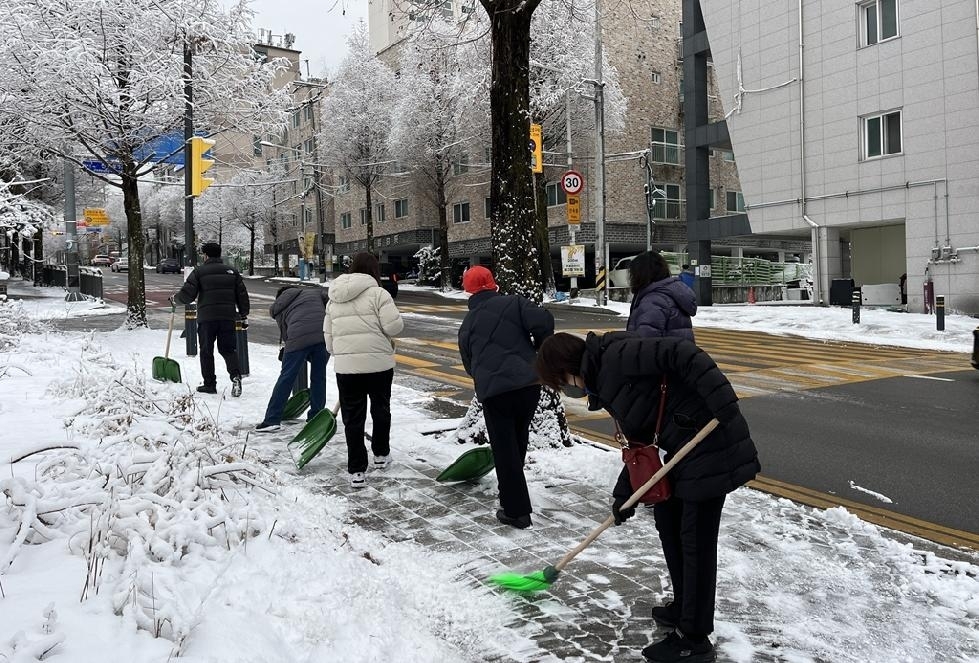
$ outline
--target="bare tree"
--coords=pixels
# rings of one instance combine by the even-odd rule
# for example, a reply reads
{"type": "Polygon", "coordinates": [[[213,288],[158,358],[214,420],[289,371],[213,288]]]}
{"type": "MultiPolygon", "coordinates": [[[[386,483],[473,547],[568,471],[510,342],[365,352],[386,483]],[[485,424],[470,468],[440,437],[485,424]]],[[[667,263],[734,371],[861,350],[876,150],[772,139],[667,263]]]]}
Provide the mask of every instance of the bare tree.
{"type": "MultiPolygon", "coordinates": [[[[0,5],[0,52],[4,52],[4,78],[19,92],[0,107],[0,117],[31,117],[26,136],[38,147],[84,167],[86,161],[103,164],[97,176],[123,192],[130,256],[143,256],[144,242],[138,181],[151,170],[151,163],[160,156],[147,149],[162,136],[181,135],[184,119],[184,46],[195,54],[193,78],[195,122],[213,134],[229,129],[264,135],[284,124],[288,94],[272,88],[273,79],[286,63],[261,63],[251,51],[250,9],[241,1],[226,11],[218,0],[116,0],[110,6],[100,0],[1,0],[0,5]]],[[[128,326],[146,326],[144,276],[141,260],[129,270],[128,326]]]]}

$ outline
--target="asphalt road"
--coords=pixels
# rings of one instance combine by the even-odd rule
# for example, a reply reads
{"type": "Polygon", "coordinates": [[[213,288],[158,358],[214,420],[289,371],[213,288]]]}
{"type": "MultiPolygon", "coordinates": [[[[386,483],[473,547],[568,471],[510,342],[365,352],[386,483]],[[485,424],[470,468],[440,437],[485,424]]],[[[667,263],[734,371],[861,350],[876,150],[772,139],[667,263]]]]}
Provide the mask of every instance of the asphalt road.
{"type": "MultiPolygon", "coordinates": [[[[962,354],[961,372],[937,372],[923,367],[897,375],[816,388],[786,391],[773,380],[770,392],[742,399],[742,406],[759,449],[766,484],[762,488],[821,506],[844,505],[874,521],[890,525],[892,517],[903,520],[894,526],[929,537],[931,524],[944,531],[936,540],[950,542],[965,540],[944,527],[972,534],[967,543],[979,548],[979,437],[976,420],[979,403],[979,372],[969,368],[968,357],[962,354]]],[[[407,336],[424,346],[439,344],[448,364],[459,361],[451,348],[465,310],[462,302],[448,301],[431,293],[401,290],[397,302],[405,315],[407,336]]],[[[249,337],[252,342],[277,343],[278,331],[266,311],[281,283],[250,279],[247,284],[253,302],[249,337]]],[[[625,322],[620,318],[584,312],[559,310],[554,313],[558,330],[621,329],[625,322]]],[[[166,296],[180,286],[180,275],[146,274],[148,298],[159,309],[165,306],[166,296]]],[[[833,360],[854,369],[866,365],[866,345],[860,354],[852,345],[833,348],[833,360]]],[[[605,419],[584,420],[586,414],[578,403],[569,403],[569,419],[582,415],[581,424],[591,431],[608,433],[612,425],[605,419]]],[[[735,349],[749,361],[765,358],[766,335],[758,333],[760,349],[735,349]]],[[[106,296],[124,289],[125,276],[106,272],[106,296]]],[[[945,364],[957,365],[957,356],[944,355],[945,364]]],[[[426,378],[438,382],[440,376],[427,369],[426,378]]],[[[729,372],[733,383],[742,375],[729,372]]],[[[163,319],[162,309],[151,317],[163,319]]],[[[720,356],[728,350],[710,350],[720,356]]]]}

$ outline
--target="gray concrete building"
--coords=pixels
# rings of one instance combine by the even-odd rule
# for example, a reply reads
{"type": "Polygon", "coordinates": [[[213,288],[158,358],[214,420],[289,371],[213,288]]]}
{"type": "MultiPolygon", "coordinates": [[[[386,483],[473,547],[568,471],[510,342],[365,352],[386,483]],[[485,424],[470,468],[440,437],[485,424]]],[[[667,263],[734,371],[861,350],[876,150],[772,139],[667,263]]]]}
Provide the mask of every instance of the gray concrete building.
{"type": "Polygon", "coordinates": [[[926,310],[925,283],[932,279],[935,294],[945,296],[948,310],[979,314],[979,53],[976,0],[869,0],[852,3],[830,3],[813,0],[771,3],[760,0],[713,0],[699,3],[721,99],[730,112],[727,122],[752,234],[809,238],[815,226],[818,237],[817,271],[824,302],[834,279],[853,278],[857,286],[896,284],[906,274],[908,308],[913,311],[926,310]]]}

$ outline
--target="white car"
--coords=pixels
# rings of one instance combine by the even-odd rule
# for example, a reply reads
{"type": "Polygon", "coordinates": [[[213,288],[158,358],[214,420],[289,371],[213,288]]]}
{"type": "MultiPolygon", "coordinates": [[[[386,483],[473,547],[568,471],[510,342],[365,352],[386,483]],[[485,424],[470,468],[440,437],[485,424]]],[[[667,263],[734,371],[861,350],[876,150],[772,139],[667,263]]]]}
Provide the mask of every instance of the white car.
{"type": "Polygon", "coordinates": [[[611,287],[630,287],[629,276],[629,267],[632,261],[636,256],[634,255],[623,258],[616,262],[614,266],[609,272],[609,281],[611,287]]]}
{"type": "Polygon", "coordinates": [[[128,272],[129,265],[129,261],[128,256],[123,256],[111,264],[110,269],[113,272],[128,272]]]}

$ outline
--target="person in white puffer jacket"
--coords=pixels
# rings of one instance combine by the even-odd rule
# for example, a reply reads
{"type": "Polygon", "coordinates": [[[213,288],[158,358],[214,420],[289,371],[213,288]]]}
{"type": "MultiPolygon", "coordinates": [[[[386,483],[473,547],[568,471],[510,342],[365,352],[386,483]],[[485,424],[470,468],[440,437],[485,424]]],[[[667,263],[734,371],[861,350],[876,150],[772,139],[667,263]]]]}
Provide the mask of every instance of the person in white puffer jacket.
{"type": "Polygon", "coordinates": [[[375,468],[384,469],[389,463],[391,414],[390,401],[395,363],[393,339],[404,329],[404,322],[390,294],[380,286],[380,270],[377,257],[364,251],[354,256],[347,274],[341,275],[330,286],[324,326],[326,348],[334,358],[342,420],[344,424],[351,486],[360,488],[366,485],[365,473],[368,466],[364,437],[368,397],[373,425],[371,443],[375,468]]]}

